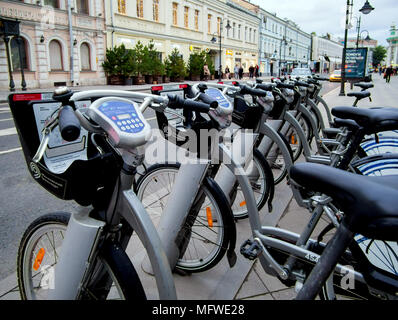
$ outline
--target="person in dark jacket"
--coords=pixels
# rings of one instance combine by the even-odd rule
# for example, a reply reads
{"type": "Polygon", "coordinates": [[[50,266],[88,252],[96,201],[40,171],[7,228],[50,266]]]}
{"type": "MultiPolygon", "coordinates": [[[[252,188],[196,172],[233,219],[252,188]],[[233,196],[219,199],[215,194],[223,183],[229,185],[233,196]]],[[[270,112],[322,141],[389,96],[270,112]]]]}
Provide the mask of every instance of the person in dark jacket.
{"type": "Polygon", "coordinates": [[[390,81],[391,75],[393,72],[392,66],[390,66],[386,69],[385,74],[386,83],[389,83],[390,81]]]}

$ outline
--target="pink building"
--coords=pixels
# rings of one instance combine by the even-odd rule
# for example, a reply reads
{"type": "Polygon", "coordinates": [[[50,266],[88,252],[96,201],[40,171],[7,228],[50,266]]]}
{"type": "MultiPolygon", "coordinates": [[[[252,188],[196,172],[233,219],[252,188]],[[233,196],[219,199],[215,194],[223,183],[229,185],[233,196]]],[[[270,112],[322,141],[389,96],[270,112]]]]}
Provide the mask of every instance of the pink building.
{"type": "Polygon", "coordinates": [[[49,88],[60,85],[76,86],[83,85],[98,85],[106,83],[105,76],[101,65],[104,60],[106,38],[103,0],[25,0],[18,1],[0,0],[0,19],[15,20],[20,21],[19,26],[21,41],[19,56],[17,37],[12,36],[5,40],[4,35],[0,35],[0,91],[9,89],[10,81],[9,68],[17,90],[21,89],[21,59],[27,88],[49,88]],[[8,39],[9,53],[9,64],[7,58],[6,43],[8,39]]]}

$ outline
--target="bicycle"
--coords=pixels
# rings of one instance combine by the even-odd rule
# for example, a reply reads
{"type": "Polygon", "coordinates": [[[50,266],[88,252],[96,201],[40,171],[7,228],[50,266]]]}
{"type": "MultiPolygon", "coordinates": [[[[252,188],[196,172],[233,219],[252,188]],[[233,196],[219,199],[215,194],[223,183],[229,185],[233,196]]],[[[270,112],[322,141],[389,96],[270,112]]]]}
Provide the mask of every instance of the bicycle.
{"type": "MultiPolygon", "coordinates": [[[[74,214],[70,217],[66,214],[51,214],[43,216],[32,223],[25,233],[21,241],[17,262],[18,268],[18,281],[22,299],[33,299],[41,297],[52,299],[99,299],[112,298],[116,292],[120,298],[142,300],[146,298],[144,289],[134,268],[124,250],[134,230],[143,243],[153,268],[160,299],[177,299],[170,267],[163,249],[162,244],[149,216],[131,188],[137,168],[143,161],[144,150],[141,146],[145,144],[151,134],[149,125],[141,114],[150,106],[161,109],[167,106],[178,108],[191,108],[195,110],[207,110],[211,107],[207,104],[194,101],[180,105],[173,96],[163,97],[140,93],[129,93],[136,99],[141,101],[140,105],[130,100],[114,96],[124,92],[110,91],[73,93],[65,89],[59,89],[54,93],[53,100],[41,101],[42,105],[52,105],[54,111],[44,123],[41,142],[37,143],[38,138],[31,130],[35,123],[25,126],[27,118],[34,117],[35,101],[28,104],[28,108],[16,108],[14,104],[10,104],[28,165],[34,178],[46,189],[62,199],[73,199],[83,206],[93,205],[93,209],[74,214]],[[57,153],[64,157],[74,151],[73,145],[81,144],[81,141],[88,141],[88,149],[87,160],[75,160],[64,166],[64,173],[53,174],[48,166],[46,149],[58,147],[57,153]],[[54,234],[54,230],[59,230],[63,235],[61,252],[58,258],[56,246],[52,247],[55,242],[50,242],[50,247],[45,247],[40,241],[54,234]],[[58,125],[61,139],[72,142],[63,146],[55,146],[51,138],[59,139],[58,133],[54,138],[51,134],[58,125]],[[99,95],[106,96],[96,100],[86,109],[77,108],[78,100],[97,99],[99,95]],[[60,185],[60,181],[66,178],[69,184],[60,185]],[[88,132],[82,132],[80,125],[88,132]],[[122,121],[130,121],[129,126],[122,121]]],[[[11,94],[10,101],[14,100],[11,94]]]]}

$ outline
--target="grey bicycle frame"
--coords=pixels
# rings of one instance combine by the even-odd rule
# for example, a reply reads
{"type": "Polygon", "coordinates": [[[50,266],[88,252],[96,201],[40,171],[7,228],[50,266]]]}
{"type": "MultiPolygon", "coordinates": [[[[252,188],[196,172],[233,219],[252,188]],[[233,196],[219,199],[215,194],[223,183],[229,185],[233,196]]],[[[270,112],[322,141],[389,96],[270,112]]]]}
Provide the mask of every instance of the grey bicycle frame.
{"type": "MultiPolygon", "coordinates": [[[[74,214],[70,220],[63,243],[59,261],[55,269],[55,284],[54,289],[50,291],[50,299],[58,299],[67,300],[77,298],[80,290],[83,285],[91,264],[96,257],[98,241],[104,230],[105,223],[92,218],[85,214],[74,214]]],[[[137,234],[145,248],[154,271],[160,299],[176,299],[177,296],[171,271],[158,234],[148,214],[140,201],[131,189],[134,176],[121,172],[120,188],[116,187],[109,204],[116,204],[116,207],[111,205],[113,213],[113,219],[107,223],[115,224],[123,217],[137,234]]],[[[105,91],[95,90],[77,93],[72,96],[71,101],[75,101],[89,98],[107,96],[122,96],[143,101],[141,105],[142,113],[153,102],[164,102],[165,98],[153,95],[131,92],[111,90],[105,91]]],[[[142,149],[138,148],[129,152],[121,151],[125,163],[129,166],[136,166],[139,161],[143,161],[142,149]]]]}
{"type": "MultiPolygon", "coordinates": [[[[284,252],[297,258],[303,259],[311,263],[317,262],[321,256],[303,247],[298,244],[301,237],[297,234],[290,231],[279,228],[262,226],[251,186],[250,181],[245,174],[245,171],[239,163],[235,162],[231,153],[224,145],[220,144],[221,156],[222,160],[232,172],[236,172],[236,178],[240,186],[245,199],[248,210],[249,220],[254,240],[259,243],[262,249],[259,258],[261,264],[264,270],[269,274],[275,276],[279,276],[283,279],[287,279],[289,270],[279,264],[272,256],[267,249],[267,246],[284,252]],[[277,238],[282,238],[287,240],[281,240],[277,238]],[[296,244],[290,243],[295,241],[296,244]]],[[[364,282],[363,276],[358,272],[352,270],[338,263],[334,271],[343,275],[349,273],[353,274],[354,278],[359,281],[364,282]]],[[[317,219],[319,219],[322,212],[317,212],[317,219]]],[[[306,232],[310,233],[313,232],[309,230],[306,232]]],[[[313,221],[313,226],[317,222],[313,221]]]]}

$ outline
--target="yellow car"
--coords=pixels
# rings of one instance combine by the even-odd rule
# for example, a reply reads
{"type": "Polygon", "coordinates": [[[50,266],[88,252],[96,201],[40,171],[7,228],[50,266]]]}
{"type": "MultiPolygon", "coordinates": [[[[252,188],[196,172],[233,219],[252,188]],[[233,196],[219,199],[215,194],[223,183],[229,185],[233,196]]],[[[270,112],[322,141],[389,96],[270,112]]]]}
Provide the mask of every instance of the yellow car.
{"type": "Polygon", "coordinates": [[[329,80],[331,81],[335,81],[340,82],[341,80],[341,70],[336,70],[330,75],[329,80]]]}

